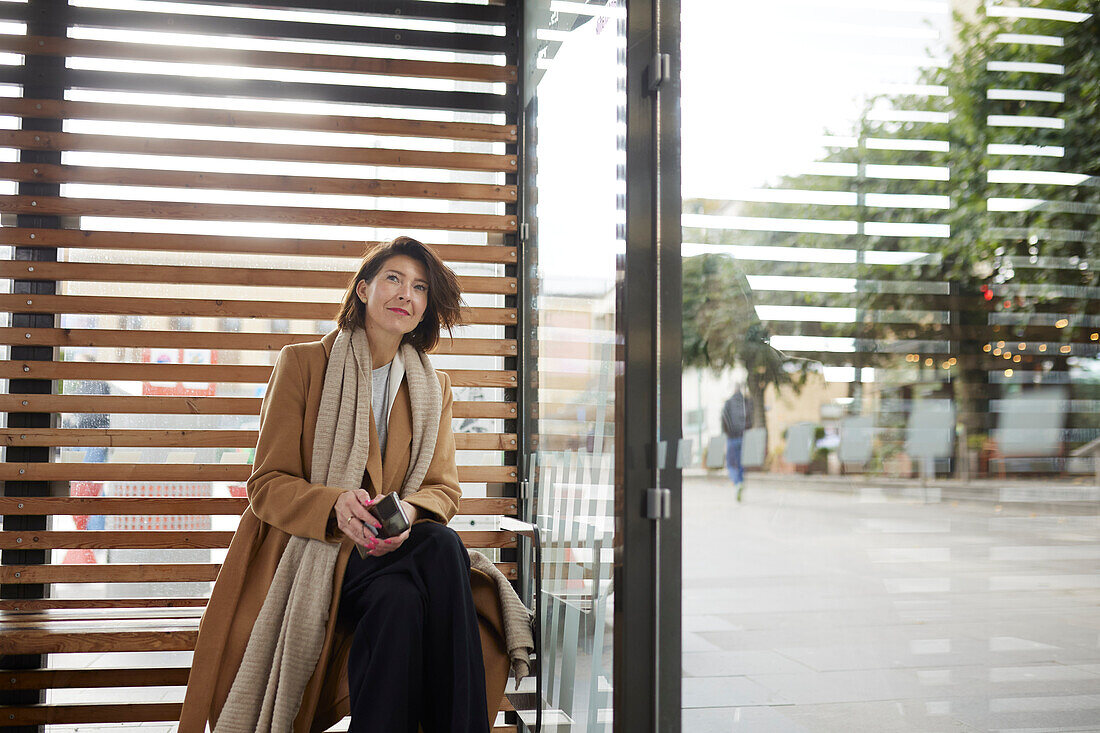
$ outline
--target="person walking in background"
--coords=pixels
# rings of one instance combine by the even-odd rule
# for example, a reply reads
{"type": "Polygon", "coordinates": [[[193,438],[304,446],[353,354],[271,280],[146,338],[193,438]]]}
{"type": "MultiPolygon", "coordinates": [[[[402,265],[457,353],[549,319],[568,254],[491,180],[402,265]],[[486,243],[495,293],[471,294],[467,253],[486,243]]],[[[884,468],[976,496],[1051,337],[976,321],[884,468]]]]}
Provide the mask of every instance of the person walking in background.
{"type": "Polygon", "coordinates": [[[744,484],[744,471],[742,463],[742,448],[744,432],[753,426],[753,401],[743,394],[741,386],[737,385],[734,393],[724,404],[721,417],[723,430],[727,439],[726,466],[731,480],[737,492],[736,498],[739,503],[742,499],[744,484]]]}

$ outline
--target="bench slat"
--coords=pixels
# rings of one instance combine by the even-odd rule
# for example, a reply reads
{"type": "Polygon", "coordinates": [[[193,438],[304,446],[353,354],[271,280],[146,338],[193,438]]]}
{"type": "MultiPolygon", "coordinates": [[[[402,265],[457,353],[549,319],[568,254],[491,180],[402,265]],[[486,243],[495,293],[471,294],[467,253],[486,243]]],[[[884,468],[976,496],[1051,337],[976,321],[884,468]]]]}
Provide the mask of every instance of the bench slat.
{"type": "Polygon", "coordinates": [[[187,684],[190,668],[144,668],[112,669],[91,668],[87,669],[58,669],[15,671],[4,671],[2,689],[20,690],[121,687],[166,686],[181,686],[187,684]]]}
{"type": "Polygon", "coordinates": [[[0,635],[0,649],[8,648],[5,654],[98,653],[107,652],[136,652],[193,651],[198,632],[197,628],[165,628],[153,631],[131,631],[99,632],[84,630],[50,632],[46,631],[20,630],[18,640],[6,638],[6,634],[0,635]]]}
{"type": "MultiPolygon", "coordinates": [[[[92,530],[72,531],[14,531],[0,532],[0,549],[75,549],[79,548],[98,549],[219,549],[228,547],[234,535],[232,531],[195,530],[191,531],[163,530],[126,530],[114,531],[92,530]]],[[[516,533],[500,530],[470,531],[458,530],[459,535],[467,547],[478,548],[499,548],[514,547],[516,543],[516,533]]]]}
{"type": "MultiPolygon", "coordinates": [[[[220,564],[197,564],[187,563],[165,564],[141,564],[69,565],[10,565],[0,567],[0,583],[13,584],[136,582],[142,583],[161,582],[213,582],[220,568],[220,564]]],[[[495,563],[510,580],[516,578],[516,563],[495,563]]]]}
{"type": "Polygon", "coordinates": [[[119,608],[204,608],[207,604],[207,598],[123,598],[101,599],[10,599],[0,600],[0,611],[26,612],[59,609],[96,609],[119,608]]]}
{"type": "Polygon", "coordinates": [[[175,721],[179,720],[182,703],[135,703],[129,704],[58,705],[52,706],[0,706],[0,726],[63,724],[77,724],[175,721]]]}
{"type": "MultiPolygon", "coordinates": [[[[61,413],[98,413],[213,415],[230,415],[259,416],[262,399],[258,397],[87,395],[0,394],[0,411],[18,413],[52,412],[61,413]]],[[[452,403],[453,418],[493,418],[510,419],[516,417],[516,403],[491,401],[456,401],[452,403]]],[[[8,296],[0,294],[0,310],[11,310],[5,300],[8,296]]]]}
{"type": "MultiPolygon", "coordinates": [[[[186,515],[240,515],[249,504],[246,498],[212,497],[0,497],[0,515],[18,516],[59,515],[163,515],[167,516],[186,515]]],[[[517,512],[517,499],[506,497],[474,498],[462,498],[459,508],[459,515],[505,515],[514,516],[517,512]]]]}
{"type": "MultiPolygon", "coordinates": [[[[132,703],[124,704],[34,706],[0,706],[0,727],[23,725],[114,723],[131,722],[177,722],[183,703],[132,703]]],[[[492,729],[493,733],[517,733],[517,725],[495,725],[492,729]]]]}
{"type": "MultiPolygon", "coordinates": [[[[94,463],[60,462],[56,463],[0,463],[0,480],[69,481],[95,481],[202,482],[246,482],[252,473],[252,466],[247,464],[201,464],[141,463],[94,463]]],[[[458,477],[461,482],[516,482],[516,466],[470,466],[458,465],[458,477]]],[[[0,411],[4,401],[0,398],[0,411]]]]}
{"type": "MultiPolygon", "coordinates": [[[[22,360],[10,361],[0,360],[0,379],[27,379],[124,381],[209,382],[257,384],[267,384],[274,367],[261,365],[148,363],[144,362],[63,362],[22,360]]],[[[494,370],[451,369],[446,371],[454,386],[515,388],[517,377],[515,371],[494,370]]],[[[483,308],[465,310],[463,316],[464,323],[477,323],[477,318],[488,318],[506,324],[515,321],[515,310],[483,308]],[[486,315],[500,310],[501,316],[486,315]]],[[[0,278],[4,278],[4,262],[0,260],[0,278]]],[[[0,176],[4,172],[0,162],[0,176]]]]}
{"type": "MultiPolygon", "coordinates": [[[[2,428],[0,432],[0,444],[12,446],[135,447],[234,447],[253,448],[258,441],[258,430],[165,430],[61,428],[55,429],[27,428],[2,428]]],[[[454,435],[457,450],[516,450],[518,437],[513,433],[459,433],[454,435]]]]}

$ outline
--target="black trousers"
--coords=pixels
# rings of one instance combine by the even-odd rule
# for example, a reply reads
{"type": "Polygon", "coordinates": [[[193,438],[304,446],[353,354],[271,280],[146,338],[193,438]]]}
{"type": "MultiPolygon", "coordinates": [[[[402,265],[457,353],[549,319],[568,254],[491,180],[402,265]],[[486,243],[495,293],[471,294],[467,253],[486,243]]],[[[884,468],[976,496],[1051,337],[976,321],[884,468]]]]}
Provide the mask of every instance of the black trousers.
{"type": "Polygon", "coordinates": [[[343,582],[339,613],[341,622],[355,630],[348,662],[351,715],[350,733],[416,733],[419,723],[426,733],[488,733],[484,671],[478,623],[469,582],[469,556],[457,534],[448,527],[434,522],[421,522],[412,527],[411,535],[399,549],[383,557],[362,557],[352,551],[343,582]]]}

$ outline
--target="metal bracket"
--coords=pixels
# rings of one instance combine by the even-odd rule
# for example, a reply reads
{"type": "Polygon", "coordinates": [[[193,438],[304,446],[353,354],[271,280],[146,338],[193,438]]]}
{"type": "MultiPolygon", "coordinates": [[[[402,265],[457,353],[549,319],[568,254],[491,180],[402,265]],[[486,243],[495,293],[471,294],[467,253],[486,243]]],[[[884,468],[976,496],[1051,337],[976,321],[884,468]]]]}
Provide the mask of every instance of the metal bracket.
{"type": "Polygon", "coordinates": [[[655,92],[666,82],[672,78],[671,69],[671,55],[666,53],[659,53],[654,55],[647,70],[647,74],[649,82],[648,87],[650,92],[655,92]]]}
{"type": "Polygon", "coordinates": [[[654,520],[663,519],[667,519],[671,517],[671,490],[663,488],[647,488],[646,514],[646,518],[654,520]]]}
{"type": "Polygon", "coordinates": [[[525,242],[529,239],[530,233],[530,227],[528,222],[522,222],[519,227],[519,238],[521,242],[525,242]]]}

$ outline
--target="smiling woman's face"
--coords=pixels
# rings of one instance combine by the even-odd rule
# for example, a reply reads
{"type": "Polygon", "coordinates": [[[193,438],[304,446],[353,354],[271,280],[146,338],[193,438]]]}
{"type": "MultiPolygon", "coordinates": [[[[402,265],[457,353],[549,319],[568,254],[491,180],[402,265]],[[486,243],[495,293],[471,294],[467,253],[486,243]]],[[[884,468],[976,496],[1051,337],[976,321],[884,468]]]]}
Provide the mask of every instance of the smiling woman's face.
{"type": "Polygon", "coordinates": [[[396,255],[386,260],[372,281],[359,281],[355,291],[365,306],[365,319],[367,330],[377,330],[400,336],[413,331],[422,319],[428,303],[428,291],[427,272],[419,261],[404,255],[396,255]]]}

